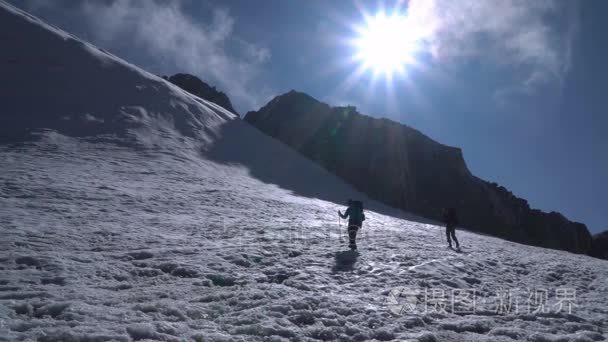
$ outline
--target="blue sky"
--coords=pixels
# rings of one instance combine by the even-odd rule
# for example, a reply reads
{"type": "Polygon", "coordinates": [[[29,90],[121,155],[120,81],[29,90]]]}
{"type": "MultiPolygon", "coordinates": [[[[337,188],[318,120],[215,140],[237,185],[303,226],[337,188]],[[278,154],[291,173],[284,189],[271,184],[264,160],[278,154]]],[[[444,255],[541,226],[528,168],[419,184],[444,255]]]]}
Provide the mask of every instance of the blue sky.
{"type": "Polygon", "coordinates": [[[548,211],[559,211],[569,218],[587,224],[593,233],[608,229],[608,93],[604,84],[608,78],[608,42],[608,23],[602,17],[608,10],[607,1],[500,0],[484,1],[415,0],[390,2],[308,1],[261,0],[257,1],[160,1],[112,0],[82,1],[60,0],[10,0],[16,5],[119,56],[156,74],[192,73],[226,91],[240,113],[257,109],[278,94],[296,88],[332,105],[354,104],[364,114],[387,117],[414,127],[441,143],[461,147],[470,170],[481,178],[499,183],[530,202],[531,206],[548,211]],[[352,58],[357,52],[351,42],[364,22],[364,13],[372,15],[380,11],[410,16],[424,32],[413,63],[405,66],[403,73],[388,78],[369,71],[358,72],[360,64],[352,58]]]}

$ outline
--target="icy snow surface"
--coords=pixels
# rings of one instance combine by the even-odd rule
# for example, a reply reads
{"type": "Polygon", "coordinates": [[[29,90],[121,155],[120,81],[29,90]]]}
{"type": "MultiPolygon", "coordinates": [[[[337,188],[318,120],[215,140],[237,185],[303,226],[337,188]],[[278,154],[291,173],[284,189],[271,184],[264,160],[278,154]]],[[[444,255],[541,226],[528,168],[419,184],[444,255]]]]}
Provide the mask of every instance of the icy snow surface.
{"type": "Polygon", "coordinates": [[[488,341],[604,341],[607,310],[606,262],[582,256],[526,246],[459,231],[459,236],[465,247],[461,254],[443,247],[437,226],[399,219],[368,211],[358,255],[349,253],[337,237],[336,203],[303,197],[251,177],[245,168],[216,163],[179,152],[138,151],[49,134],[38,142],[0,148],[2,166],[0,273],[0,335],[8,340],[39,339],[46,341],[165,340],[339,340],[488,341]],[[500,314],[492,304],[471,315],[420,309],[410,313],[389,300],[390,290],[405,287],[426,289],[477,289],[479,298],[491,302],[498,288],[577,289],[573,314],[550,312],[500,314]]]}
{"type": "Polygon", "coordinates": [[[327,172],[239,120],[217,106],[191,96],[157,78],[0,2],[0,34],[22,32],[24,39],[9,41],[1,51],[0,72],[15,87],[0,103],[1,123],[17,125],[0,129],[4,134],[32,123],[49,124],[53,130],[33,130],[33,139],[0,144],[0,340],[81,341],[120,341],[143,340],[179,341],[384,340],[434,341],[603,341],[607,340],[608,304],[607,262],[575,254],[522,245],[458,230],[463,249],[460,253],[446,248],[439,226],[370,201],[327,172]],[[348,252],[337,215],[338,203],[349,197],[364,198],[369,209],[359,241],[360,253],[348,252]],[[46,68],[48,59],[25,57],[46,43],[54,67],[46,68]],[[66,95],[66,89],[86,88],[75,101],[66,95]],[[88,131],[80,137],[70,137],[85,123],[88,131]],[[37,44],[28,45],[27,32],[36,34],[37,44]],[[27,115],[28,121],[8,120],[18,114],[27,115]],[[89,82],[72,85],[84,75],[89,82]],[[507,301],[504,292],[509,290],[513,298],[507,301]],[[19,82],[19,77],[30,77],[29,82],[19,82]],[[57,86],[46,88],[53,78],[57,86]]]}

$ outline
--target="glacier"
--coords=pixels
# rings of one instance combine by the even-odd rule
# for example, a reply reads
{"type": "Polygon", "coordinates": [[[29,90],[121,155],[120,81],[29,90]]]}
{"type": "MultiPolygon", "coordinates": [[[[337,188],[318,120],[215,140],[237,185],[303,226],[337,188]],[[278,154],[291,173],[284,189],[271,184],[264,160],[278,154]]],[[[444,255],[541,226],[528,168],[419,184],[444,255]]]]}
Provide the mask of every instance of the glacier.
{"type": "Polygon", "coordinates": [[[0,80],[0,271],[0,340],[5,341],[312,341],[316,340],[485,341],[607,341],[608,314],[608,262],[562,251],[527,246],[458,229],[462,252],[446,249],[442,225],[374,202],[285,145],[263,134],[220,106],[188,94],[172,84],[5,3],[0,1],[0,80]],[[344,225],[336,216],[346,198],[360,198],[366,202],[366,217],[357,254],[347,250],[344,225]]]}

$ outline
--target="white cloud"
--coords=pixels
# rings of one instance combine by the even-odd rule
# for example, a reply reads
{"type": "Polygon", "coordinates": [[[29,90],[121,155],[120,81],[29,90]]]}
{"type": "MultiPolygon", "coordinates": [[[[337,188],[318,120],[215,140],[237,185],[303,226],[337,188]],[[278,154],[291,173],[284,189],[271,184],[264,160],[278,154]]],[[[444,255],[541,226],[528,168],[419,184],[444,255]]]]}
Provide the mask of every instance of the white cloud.
{"type": "MultiPolygon", "coordinates": [[[[260,105],[261,97],[254,82],[260,74],[263,64],[270,59],[270,50],[235,37],[233,30],[235,22],[227,10],[218,8],[209,10],[210,13],[198,13],[196,18],[211,18],[206,22],[201,24],[185,13],[181,1],[146,0],[110,0],[106,1],[81,1],[77,7],[78,15],[84,16],[93,36],[97,41],[110,46],[118,42],[128,42],[133,48],[142,50],[146,56],[160,64],[174,64],[180,72],[192,73],[217,86],[229,95],[238,111],[260,105]]],[[[61,0],[45,1],[47,7],[62,6],[61,0]]],[[[30,0],[30,6],[42,6],[39,0],[30,0]]]]}
{"type": "Polygon", "coordinates": [[[504,67],[516,67],[522,75],[518,85],[520,91],[528,93],[545,84],[557,82],[561,83],[570,66],[571,45],[578,26],[578,13],[575,3],[556,0],[495,0],[491,1],[477,0],[410,0],[408,10],[410,18],[425,28],[423,40],[433,57],[439,61],[447,61],[465,58],[477,58],[504,67]]]}

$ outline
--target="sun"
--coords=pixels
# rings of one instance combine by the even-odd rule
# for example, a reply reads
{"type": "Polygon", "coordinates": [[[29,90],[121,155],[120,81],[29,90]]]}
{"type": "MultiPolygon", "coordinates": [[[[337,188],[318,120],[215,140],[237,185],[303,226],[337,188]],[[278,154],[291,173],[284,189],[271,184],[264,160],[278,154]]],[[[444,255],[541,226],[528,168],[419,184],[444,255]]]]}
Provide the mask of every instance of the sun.
{"type": "Polygon", "coordinates": [[[361,64],[364,69],[370,69],[377,73],[381,72],[389,76],[397,72],[401,73],[405,71],[405,67],[415,61],[415,55],[419,46],[420,36],[419,32],[406,15],[396,14],[388,15],[380,13],[375,16],[367,18],[364,26],[356,29],[358,36],[354,41],[354,45],[357,51],[355,57],[361,64]]]}

